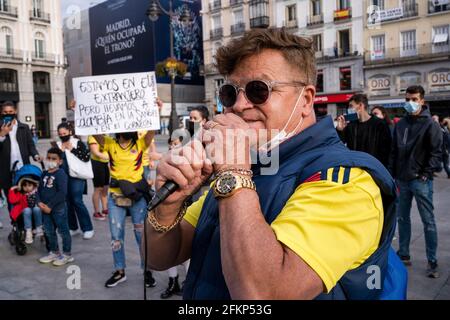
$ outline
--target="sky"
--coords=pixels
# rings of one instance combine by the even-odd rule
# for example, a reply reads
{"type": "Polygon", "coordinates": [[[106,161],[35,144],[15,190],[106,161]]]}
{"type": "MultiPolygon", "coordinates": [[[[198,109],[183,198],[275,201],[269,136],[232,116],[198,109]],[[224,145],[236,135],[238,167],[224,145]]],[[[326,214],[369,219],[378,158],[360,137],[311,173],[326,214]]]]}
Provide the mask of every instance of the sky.
{"type": "Polygon", "coordinates": [[[61,0],[62,17],[63,16],[64,17],[68,15],[67,9],[72,5],[74,5],[79,6],[81,10],[83,10],[89,7],[105,1],[107,0],[61,0]]]}

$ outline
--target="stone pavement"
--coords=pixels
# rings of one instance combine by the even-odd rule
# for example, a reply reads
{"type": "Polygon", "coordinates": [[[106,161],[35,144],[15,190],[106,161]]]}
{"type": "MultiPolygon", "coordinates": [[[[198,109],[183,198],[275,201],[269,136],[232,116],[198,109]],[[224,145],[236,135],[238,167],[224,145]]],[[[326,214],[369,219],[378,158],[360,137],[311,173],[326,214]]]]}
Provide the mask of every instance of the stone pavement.
{"type": "MultiPolygon", "coordinates": [[[[7,237],[10,230],[9,219],[5,210],[0,209],[0,221],[4,223],[4,228],[0,230],[0,299],[61,299],[65,300],[82,299],[94,300],[143,299],[143,280],[142,273],[139,267],[139,255],[132,228],[132,224],[128,216],[125,243],[126,249],[127,267],[126,272],[128,280],[114,288],[105,288],[104,283],[111,274],[113,265],[111,252],[109,227],[107,221],[93,221],[96,234],[92,240],[83,240],[81,236],[73,236],[73,255],[75,259],[75,263],[62,267],[55,267],[41,264],[36,260],[46,253],[44,245],[40,243],[35,243],[29,247],[28,253],[24,256],[18,256],[8,242],[7,237]],[[70,265],[75,265],[80,268],[81,276],[81,288],[73,290],[67,288],[68,273],[70,265]]],[[[424,276],[426,268],[426,262],[423,229],[415,202],[412,213],[412,234],[411,253],[413,265],[408,268],[409,274],[408,299],[450,299],[450,280],[449,276],[450,264],[450,196],[450,181],[443,176],[436,178],[434,187],[435,211],[439,235],[439,243],[438,254],[441,275],[440,279],[430,279],[424,276]]],[[[154,272],[157,283],[157,287],[147,289],[149,299],[159,299],[160,293],[164,291],[167,285],[168,277],[167,272],[154,272]]],[[[157,142],[158,150],[166,151],[167,137],[158,137],[157,142]]],[[[88,208],[92,213],[91,194],[93,184],[89,184],[90,195],[85,197],[85,202],[88,208]]],[[[40,153],[44,155],[49,143],[43,140],[39,145],[40,153]]],[[[180,275],[180,284],[185,276],[184,267],[178,267],[180,275]]],[[[175,296],[170,299],[181,299],[175,296]]],[[[396,240],[393,247],[397,246],[396,240]]]]}

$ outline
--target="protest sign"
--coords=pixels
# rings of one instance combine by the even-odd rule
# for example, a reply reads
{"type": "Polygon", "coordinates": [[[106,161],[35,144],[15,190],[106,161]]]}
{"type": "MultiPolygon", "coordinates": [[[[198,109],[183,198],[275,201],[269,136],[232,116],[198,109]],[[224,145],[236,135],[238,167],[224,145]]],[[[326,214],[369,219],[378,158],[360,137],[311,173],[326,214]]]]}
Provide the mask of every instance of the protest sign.
{"type": "Polygon", "coordinates": [[[154,72],[148,72],[144,73],[137,73],[77,78],[73,79],[73,84],[74,98],[76,102],[75,117],[75,131],[77,135],[88,135],[103,134],[123,132],[131,132],[141,130],[160,130],[160,124],[159,111],[156,103],[157,91],[156,78],[154,72]]]}

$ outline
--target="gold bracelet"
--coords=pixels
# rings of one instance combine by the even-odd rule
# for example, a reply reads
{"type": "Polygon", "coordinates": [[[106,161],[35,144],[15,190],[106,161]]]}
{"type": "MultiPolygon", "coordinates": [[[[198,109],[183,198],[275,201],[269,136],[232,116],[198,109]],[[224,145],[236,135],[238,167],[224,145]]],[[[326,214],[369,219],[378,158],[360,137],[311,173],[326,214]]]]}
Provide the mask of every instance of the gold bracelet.
{"type": "Polygon", "coordinates": [[[241,168],[235,168],[231,167],[229,168],[225,168],[217,171],[216,174],[217,177],[223,174],[223,173],[230,172],[235,173],[246,176],[252,177],[253,175],[253,174],[252,170],[249,170],[241,168]]]}
{"type": "Polygon", "coordinates": [[[155,213],[155,211],[153,211],[149,212],[147,220],[156,232],[161,233],[165,233],[171,230],[180,223],[186,212],[188,207],[187,203],[186,201],[183,205],[174,222],[170,225],[169,226],[161,225],[156,218],[155,213]]]}

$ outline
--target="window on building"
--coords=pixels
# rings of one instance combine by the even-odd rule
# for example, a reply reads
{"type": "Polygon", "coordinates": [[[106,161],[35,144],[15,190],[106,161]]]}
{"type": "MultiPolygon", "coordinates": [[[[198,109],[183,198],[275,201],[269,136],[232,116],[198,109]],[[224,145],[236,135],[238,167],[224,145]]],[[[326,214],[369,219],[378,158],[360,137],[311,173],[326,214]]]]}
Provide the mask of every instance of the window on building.
{"type": "Polygon", "coordinates": [[[338,10],[342,10],[346,9],[351,8],[351,1],[349,0],[338,0],[338,10]]]}
{"type": "Polygon", "coordinates": [[[0,92],[17,92],[18,90],[17,70],[7,69],[0,69],[0,92]]]}
{"type": "Polygon", "coordinates": [[[385,35],[378,35],[376,36],[372,36],[371,40],[372,43],[371,60],[384,59],[385,57],[385,35]]]}
{"type": "Polygon", "coordinates": [[[373,6],[377,6],[379,10],[384,10],[385,8],[385,0],[372,0],[372,4],[373,6]]]}
{"type": "Polygon", "coordinates": [[[213,42],[212,51],[212,57],[214,57],[217,51],[222,45],[223,44],[219,41],[218,41],[214,43],[213,42]]]}
{"type": "Polygon", "coordinates": [[[322,14],[321,4],[321,0],[311,0],[312,16],[317,16],[322,14]]]}
{"type": "Polygon", "coordinates": [[[316,52],[322,52],[322,34],[317,34],[312,36],[314,48],[316,52]]]}
{"type": "Polygon", "coordinates": [[[233,21],[235,25],[239,24],[244,23],[243,9],[239,9],[237,10],[233,10],[233,21]]]}
{"type": "Polygon", "coordinates": [[[413,30],[409,31],[401,32],[401,56],[404,57],[417,55],[416,38],[416,30],[413,30]]]}
{"type": "Polygon", "coordinates": [[[286,6],[286,21],[290,22],[292,21],[296,21],[296,6],[295,4],[293,5],[286,6]]]}
{"type": "Polygon", "coordinates": [[[433,28],[433,37],[432,41],[433,47],[433,53],[446,52],[450,51],[449,50],[449,46],[450,42],[449,37],[449,25],[445,25],[441,26],[438,26],[433,28]]]}
{"type": "Polygon", "coordinates": [[[32,12],[34,17],[42,17],[43,5],[42,0],[32,0],[32,12]]]}
{"type": "Polygon", "coordinates": [[[416,10],[416,1],[414,0],[402,0],[401,2],[404,13],[408,12],[412,12],[416,10]]]}
{"type": "Polygon", "coordinates": [[[339,71],[340,77],[339,75],[340,81],[340,90],[350,90],[352,89],[351,72],[351,67],[341,67],[340,69],[339,67],[339,71]]]}
{"type": "Polygon", "coordinates": [[[13,53],[13,43],[12,32],[10,28],[6,27],[2,27],[0,31],[1,41],[1,48],[4,49],[4,53],[7,55],[12,55],[13,53]]]}
{"type": "Polygon", "coordinates": [[[212,30],[215,30],[221,28],[221,16],[219,15],[213,15],[212,18],[212,30]]]}
{"type": "Polygon", "coordinates": [[[316,89],[318,93],[324,92],[324,78],[323,69],[322,71],[321,69],[317,71],[317,80],[316,89]]]}
{"type": "Polygon", "coordinates": [[[35,58],[42,59],[45,57],[45,38],[43,34],[39,32],[38,31],[35,35],[34,41],[35,49],[35,58]]]}
{"type": "Polygon", "coordinates": [[[10,11],[8,10],[9,8],[9,0],[0,0],[0,11],[6,12],[10,11]]]}
{"type": "Polygon", "coordinates": [[[350,30],[342,30],[340,31],[339,32],[339,44],[340,54],[344,56],[350,55],[351,52],[350,47],[350,30]]]}

